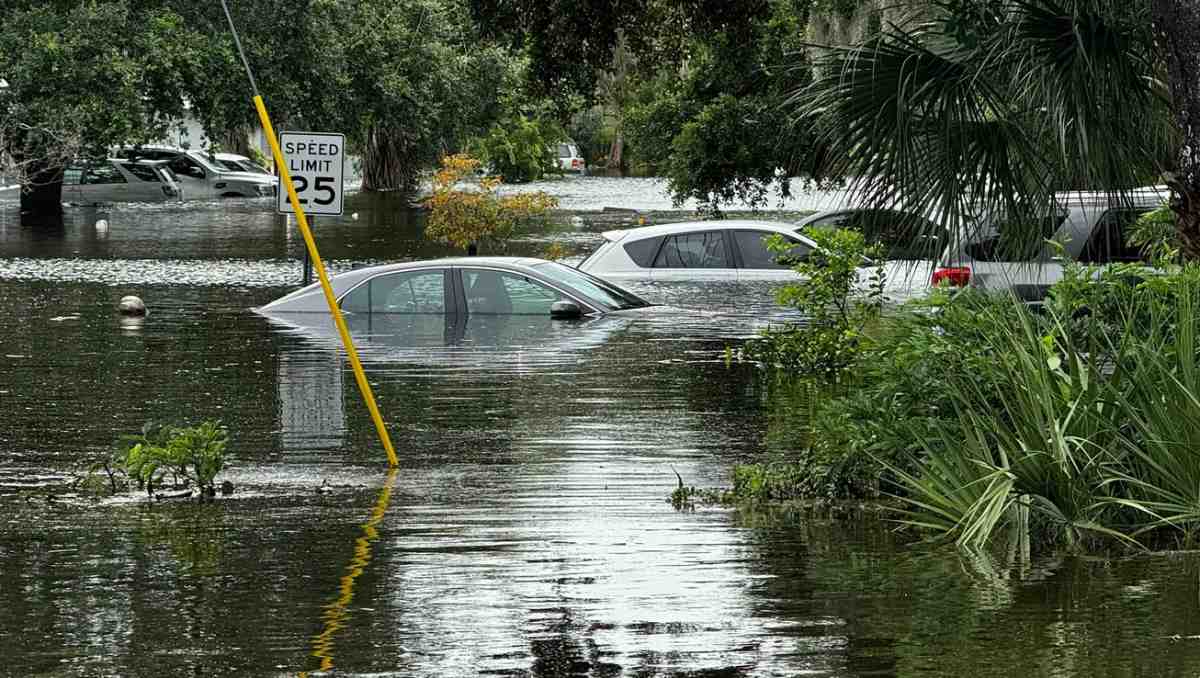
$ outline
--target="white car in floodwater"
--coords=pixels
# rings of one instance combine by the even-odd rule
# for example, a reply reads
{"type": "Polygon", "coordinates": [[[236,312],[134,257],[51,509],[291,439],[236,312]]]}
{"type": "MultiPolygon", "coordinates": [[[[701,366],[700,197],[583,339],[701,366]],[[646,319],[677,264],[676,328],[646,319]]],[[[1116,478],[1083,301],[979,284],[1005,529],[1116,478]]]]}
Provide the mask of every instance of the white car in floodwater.
{"type": "MultiPolygon", "coordinates": [[[[80,205],[127,202],[154,203],[181,199],[181,189],[167,163],[162,161],[140,160],[135,161],[121,158],[108,158],[103,160],[74,162],[63,171],[61,202],[80,205]]],[[[19,199],[21,185],[0,187],[0,199],[19,199]]]]}
{"type": "MultiPolygon", "coordinates": [[[[636,314],[645,309],[662,309],[615,285],[556,262],[533,258],[493,257],[459,257],[366,267],[333,276],[330,281],[334,296],[342,311],[352,314],[463,315],[526,315],[568,320],[617,314],[636,314]]],[[[256,309],[262,315],[327,313],[327,303],[320,285],[312,284],[256,309]]]]}
{"type": "Polygon", "coordinates": [[[168,165],[178,177],[182,190],[183,199],[187,200],[238,197],[250,198],[275,196],[277,188],[276,176],[258,171],[248,171],[244,168],[232,170],[218,160],[217,155],[206,152],[165,146],[142,146],[144,147],[122,149],[121,153],[133,157],[168,161],[168,165]]]}
{"type": "MultiPolygon", "coordinates": [[[[900,301],[923,294],[930,288],[931,258],[941,251],[942,242],[929,244],[931,254],[921,258],[911,247],[899,248],[887,234],[901,230],[888,224],[901,223],[902,213],[885,214],[878,210],[841,210],[816,213],[798,224],[752,220],[722,220],[683,222],[604,232],[605,242],[577,266],[580,270],[614,281],[793,281],[802,279],[791,267],[778,261],[778,255],[767,248],[766,239],[776,235],[793,244],[790,257],[803,258],[818,245],[800,232],[809,225],[861,229],[868,220],[876,230],[885,230],[883,241],[888,257],[883,266],[886,279],[884,294],[892,301],[900,301]]],[[[865,264],[859,276],[865,282],[874,268],[865,264]]]]}
{"type": "Polygon", "coordinates": [[[772,236],[780,236],[794,245],[793,256],[804,256],[817,246],[812,240],[798,233],[794,224],[751,220],[719,220],[674,223],[603,232],[605,242],[578,265],[578,270],[610,280],[623,281],[677,280],[686,281],[757,280],[793,280],[798,278],[789,266],[776,262],[777,255],[767,249],[765,241],[772,236]]]}

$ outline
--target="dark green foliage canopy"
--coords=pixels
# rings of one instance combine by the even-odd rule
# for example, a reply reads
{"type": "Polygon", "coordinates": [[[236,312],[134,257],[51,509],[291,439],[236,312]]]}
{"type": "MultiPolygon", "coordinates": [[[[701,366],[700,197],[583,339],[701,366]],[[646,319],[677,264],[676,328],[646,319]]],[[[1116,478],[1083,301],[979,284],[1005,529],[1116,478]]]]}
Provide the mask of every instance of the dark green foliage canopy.
{"type": "MultiPolygon", "coordinates": [[[[458,148],[497,116],[499,92],[516,78],[515,61],[500,49],[480,46],[464,2],[457,0],[230,0],[229,4],[258,83],[277,128],[342,130],[359,149],[382,138],[390,152],[388,169],[395,175],[391,188],[404,187],[418,168],[430,164],[441,150],[458,148]]],[[[0,75],[9,85],[0,98],[0,144],[16,159],[33,156],[58,165],[77,154],[102,154],[111,146],[147,142],[163,137],[188,106],[213,139],[220,141],[228,133],[241,133],[258,123],[249,87],[219,2],[184,0],[100,0],[88,2],[13,0],[0,6],[0,75]]]]}

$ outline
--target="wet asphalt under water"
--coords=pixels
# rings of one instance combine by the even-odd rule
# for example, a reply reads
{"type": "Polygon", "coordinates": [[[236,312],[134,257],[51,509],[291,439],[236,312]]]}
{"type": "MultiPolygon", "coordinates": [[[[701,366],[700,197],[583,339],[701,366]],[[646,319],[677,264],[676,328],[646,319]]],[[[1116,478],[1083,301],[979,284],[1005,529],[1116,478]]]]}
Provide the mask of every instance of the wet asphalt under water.
{"type": "MultiPolygon", "coordinates": [[[[678,474],[691,486],[727,486],[732,464],[787,444],[787,409],[752,366],[725,363],[724,352],[781,315],[768,288],[749,286],[638,286],[642,295],[683,308],[670,316],[554,323],[540,319],[479,320],[451,331],[436,322],[360,336],[366,367],[402,463],[392,475],[335,339],[321,332],[274,324],[248,310],[291,289],[300,276],[299,241],[264,202],[232,202],[196,205],[69,208],[62,226],[32,228],[0,205],[0,309],[10,326],[0,341],[0,675],[91,676],[271,675],[524,676],[1192,676],[1200,672],[1200,562],[1190,554],[1107,560],[994,554],[971,559],[909,543],[873,514],[837,518],[796,513],[673,509],[667,501],[678,474]],[[66,491],[73,473],[147,421],[197,421],[219,417],[232,432],[227,476],[238,492],[210,505],[151,503],[137,496],[92,501],[66,491]],[[152,312],[142,323],[123,322],[113,311],[119,297],[143,295],[152,312]]],[[[518,239],[514,252],[534,255],[555,239],[577,255],[599,241],[598,232],[635,218],[603,206],[637,207],[660,221],[676,217],[652,180],[574,179],[545,185],[564,197],[563,229],[518,239]]],[[[362,263],[439,256],[447,251],[420,241],[420,217],[388,202],[355,195],[344,218],[317,222],[322,252],[338,270],[362,263]]],[[[812,201],[772,216],[794,222],[812,201]]]]}

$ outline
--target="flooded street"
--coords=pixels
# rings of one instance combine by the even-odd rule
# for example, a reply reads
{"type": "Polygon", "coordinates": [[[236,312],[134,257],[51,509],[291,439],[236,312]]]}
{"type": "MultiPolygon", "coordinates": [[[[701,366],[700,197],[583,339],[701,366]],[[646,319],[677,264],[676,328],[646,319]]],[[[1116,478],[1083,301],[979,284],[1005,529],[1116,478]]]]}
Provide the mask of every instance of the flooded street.
{"type": "MultiPolygon", "coordinates": [[[[271,322],[249,311],[298,285],[301,239],[263,200],[206,204],[67,209],[64,225],[37,229],[22,225],[13,205],[0,205],[0,312],[8,323],[0,349],[0,675],[25,676],[672,676],[1193,676],[1200,673],[1200,557],[1184,554],[1112,560],[996,554],[972,559],[908,543],[874,514],[847,517],[708,509],[676,512],[667,501],[678,480],[700,487],[728,486],[732,464],[759,456],[778,436],[768,384],[749,365],[726,365],[725,349],[785,315],[773,306],[771,288],[756,285],[630,286],[649,300],[682,307],[671,316],[563,322],[521,317],[476,319],[450,330],[440,320],[399,335],[377,328],[359,335],[365,366],[401,462],[393,474],[333,335],[271,322]],[[148,421],[196,422],[220,418],[232,437],[225,473],[238,491],[209,505],[152,503],[137,495],[93,501],[66,492],[72,477],[148,421]],[[141,322],[120,318],[113,309],[126,293],[144,297],[151,314],[141,322]]],[[[538,186],[563,196],[564,227],[515,241],[511,253],[536,255],[558,241],[576,258],[600,242],[602,230],[633,224],[639,216],[603,207],[635,208],[653,222],[680,218],[654,181],[577,178],[538,186]]],[[[450,251],[422,241],[420,217],[384,199],[355,195],[342,218],[321,218],[315,225],[319,246],[335,271],[366,263],[442,256],[450,251]]],[[[791,221],[838,198],[811,195],[768,217],[791,221]]]]}

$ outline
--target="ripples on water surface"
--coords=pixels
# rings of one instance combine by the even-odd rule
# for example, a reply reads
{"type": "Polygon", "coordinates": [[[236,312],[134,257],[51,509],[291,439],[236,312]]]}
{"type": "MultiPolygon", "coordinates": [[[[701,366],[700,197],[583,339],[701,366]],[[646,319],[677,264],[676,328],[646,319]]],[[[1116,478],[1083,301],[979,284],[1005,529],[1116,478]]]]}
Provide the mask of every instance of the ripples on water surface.
{"type": "MultiPolygon", "coordinates": [[[[723,363],[724,348],[778,317],[766,288],[707,286],[638,288],[643,295],[689,309],[669,318],[607,318],[581,323],[492,319],[449,329],[442,322],[358,328],[370,377],[402,461],[396,475],[385,475],[382,451],[331,334],[268,321],[247,310],[283,293],[299,275],[297,242],[263,205],[250,202],[195,207],[71,209],[60,228],[34,231],[0,211],[0,310],[11,322],[0,343],[0,675],[294,675],[302,671],[352,675],[447,676],[878,676],[903,675],[1192,676],[1200,669],[1199,568],[1191,555],[1102,562],[1080,559],[1030,560],[1009,554],[967,560],[902,544],[875,518],[838,520],[706,510],[679,514],[664,502],[680,476],[697,486],[727,485],[730,465],[778,439],[768,394],[751,369],[723,363]],[[149,420],[195,420],[220,417],[233,432],[231,478],[239,493],[210,506],[153,505],[137,500],[87,502],[63,492],[70,472],[149,420]],[[130,291],[145,296],[152,313],[142,324],[123,323],[111,310],[130,291]],[[99,214],[110,223],[104,234],[92,226],[99,214]]],[[[334,267],[441,254],[420,241],[418,220],[357,197],[360,218],[317,224],[334,267]]],[[[590,211],[569,240],[582,253],[612,220],[590,211]]],[[[521,253],[537,253],[545,239],[531,236],[516,244],[521,253]]],[[[586,181],[558,184],[565,190],[593,191],[586,181]]]]}

